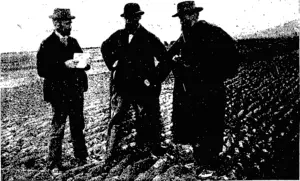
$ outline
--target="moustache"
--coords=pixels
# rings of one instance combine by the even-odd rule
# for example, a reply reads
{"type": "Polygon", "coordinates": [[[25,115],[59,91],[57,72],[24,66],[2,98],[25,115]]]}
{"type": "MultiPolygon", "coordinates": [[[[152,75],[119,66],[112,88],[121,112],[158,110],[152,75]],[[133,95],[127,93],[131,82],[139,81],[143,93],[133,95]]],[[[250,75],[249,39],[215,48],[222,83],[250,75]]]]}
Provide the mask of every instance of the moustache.
{"type": "Polygon", "coordinates": [[[71,29],[63,29],[62,32],[64,35],[70,35],[71,31],[71,29]]]}

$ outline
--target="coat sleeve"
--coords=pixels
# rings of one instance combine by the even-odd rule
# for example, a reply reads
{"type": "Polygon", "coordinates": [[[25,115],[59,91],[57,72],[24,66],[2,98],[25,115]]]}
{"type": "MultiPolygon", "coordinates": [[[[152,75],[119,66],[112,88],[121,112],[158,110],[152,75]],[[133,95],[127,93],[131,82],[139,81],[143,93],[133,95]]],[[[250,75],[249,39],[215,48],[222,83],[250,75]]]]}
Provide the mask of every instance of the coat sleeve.
{"type": "MultiPolygon", "coordinates": [[[[77,53],[83,53],[83,51],[78,42],[74,37],[74,41],[73,39],[74,43],[74,52],[77,53]]],[[[84,68],[82,69],[86,71],[90,69],[91,68],[89,64],[86,64],[88,65],[84,68]]]]}
{"type": "Polygon", "coordinates": [[[193,44],[193,47],[188,47],[195,50],[192,51],[194,55],[192,59],[197,61],[191,61],[191,71],[202,76],[205,80],[209,80],[212,82],[219,82],[231,77],[236,73],[238,65],[238,52],[236,48],[236,43],[234,39],[222,29],[216,26],[207,24],[197,28],[198,32],[199,32],[195,38],[195,44],[193,44]]]}
{"type": "Polygon", "coordinates": [[[45,78],[47,74],[48,69],[46,64],[45,57],[45,51],[44,40],[40,45],[39,50],[37,52],[37,71],[39,76],[45,78]]]}
{"type": "Polygon", "coordinates": [[[47,79],[58,80],[64,79],[66,74],[70,71],[66,66],[63,60],[72,59],[72,56],[67,56],[66,54],[62,54],[54,53],[54,45],[50,42],[46,40],[44,40],[41,44],[39,49],[37,53],[37,68],[38,74],[39,76],[47,79]]]}
{"type": "MultiPolygon", "coordinates": [[[[189,67],[184,66],[182,62],[182,57],[180,61],[173,61],[173,58],[175,55],[182,56],[181,54],[181,51],[183,47],[184,43],[183,37],[181,33],[181,35],[175,42],[171,44],[167,51],[167,64],[168,68],[172,70],[173,74],[180,75],[181,75],[182,78],[185,74],[186,76],[186,72],[190,72],[189,67]]],[[[185,63],[187,66],[186,62],[185,63]]]]}
{"type": "Polygon", "coordinates": [[[73,38],[74,52],[79,53],[83,53],[83,51],[78,42],[75,38],[73,38]]]}
{"type": "Polygon", "coordinates": [[[106,40],[102,43],[101,50],[102,55],[105,63],[107,67],[110,71],[112,71],[114,67],[113,66],[114,64],[117,60],[117,46],[116,42],[117,40],[115,38],[115,34],[114,34],[111,36],[106,40]]]}
{"type": "Polygon", "coordinates": [[[233,39],[230,35],[220,28],[218,30],[219,38],[215,44],[216,46],[214,54],[215,54],[216,58],[220,64],[220,72],[223,72],[224,78],[224,79],[229,78],[233,76],[237,73],[237,71],[239,64],[240,57],[239,54],[237,47],[237,41],[233,39]]]}
{"type": "Polygon", "coordinates": [[[169,65],[171,62],[171,60],[167,53],[167,52],[166,48],[156,36],[154,36],[152,40],[153,42],[154,51],[154,55],[156,59],[158,62],[158,64],[156,68],[158,82],[162,83],[167,77],[169,74],[171,70],[171,66],[169,65]]]}

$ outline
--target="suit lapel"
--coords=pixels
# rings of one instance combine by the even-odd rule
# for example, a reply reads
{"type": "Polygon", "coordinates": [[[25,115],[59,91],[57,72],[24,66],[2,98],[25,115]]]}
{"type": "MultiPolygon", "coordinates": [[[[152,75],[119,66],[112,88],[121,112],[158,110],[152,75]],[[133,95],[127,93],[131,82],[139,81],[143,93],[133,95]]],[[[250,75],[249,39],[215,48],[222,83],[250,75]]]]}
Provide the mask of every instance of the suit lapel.
{"type": "Polygon", "coordinates": [[[53,45],[51,45],[53,49],[57,50],[59,52],[63,51],[64,47],[65,48],[64,46],[60,41],[59,37],[53,32],[51,36],[52,44],[53,45]]]}
{"type": "Polygon", "coordinates": [[[51,36],[51,48],[52,52],[58,52],[54,54],[56,60],[65,61],[73,58],[73,51],[71,37],[69,37],[68,42],[68,46],[66,46],[62,43],[57,35],[53,32],[51,36]]]}
{"type": "Polygon", "coordinates": [[[140,26],[137,30],[133,36],[132,40],[131,40],[130,44],[140,44],[138,42],[143,39],[144,31],[145,30],[141,24],[140,26]]]}

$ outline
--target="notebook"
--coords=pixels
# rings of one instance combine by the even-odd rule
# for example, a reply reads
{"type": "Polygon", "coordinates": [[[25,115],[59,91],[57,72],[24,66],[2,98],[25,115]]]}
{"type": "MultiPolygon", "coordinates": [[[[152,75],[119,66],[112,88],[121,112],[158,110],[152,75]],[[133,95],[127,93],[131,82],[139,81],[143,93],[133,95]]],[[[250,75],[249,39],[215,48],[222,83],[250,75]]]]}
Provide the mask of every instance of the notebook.
{"type": "Polygon", "coordinates": [[[78,63],[76,67],[77,68],[85,68],[87,65],[89,57],[89,54],[87,53],[74,53],[74,57],[73,60],[78,61],[78,63]]]}

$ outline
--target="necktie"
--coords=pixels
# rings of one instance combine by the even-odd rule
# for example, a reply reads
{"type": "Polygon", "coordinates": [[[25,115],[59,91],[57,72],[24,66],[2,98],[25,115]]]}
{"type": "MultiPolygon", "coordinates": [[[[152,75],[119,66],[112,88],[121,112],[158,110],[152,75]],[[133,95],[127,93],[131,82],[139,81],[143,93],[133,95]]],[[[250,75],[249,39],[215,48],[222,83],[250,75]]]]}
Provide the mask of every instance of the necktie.
{"type": "Polygon", "coordinates": [[[67,39],[68,41],[68,37],[62,37],[61,39],[60,37],[60,40],[66,47],[68,43],[67,39]]]}

